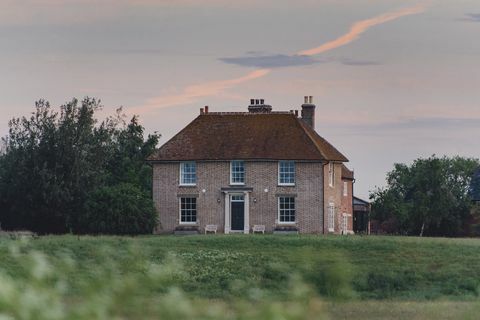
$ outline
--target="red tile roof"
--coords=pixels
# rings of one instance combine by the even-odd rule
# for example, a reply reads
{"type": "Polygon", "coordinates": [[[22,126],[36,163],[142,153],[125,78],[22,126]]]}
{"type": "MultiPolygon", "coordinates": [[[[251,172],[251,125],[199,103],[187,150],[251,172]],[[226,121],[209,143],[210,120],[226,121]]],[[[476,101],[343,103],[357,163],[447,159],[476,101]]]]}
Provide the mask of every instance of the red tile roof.
{"type": "Polygon", "coordinates": [[[225,160],[239,159],[248,160],[305,160],[310,161],[321,160],[346,162],[347,158],[294,114],[286,112],[252,113],[246,112],[232,113],[213,112],[205,114],[201,114],[176,135],[163,145],[151,156],[146,160],[151,161],[225,160]]]}
{"type": "Polygon", "coordinates": [[[354,178],[354,173],[353,171],[348,169],[345,165],[342,165],[342,179],[351,180],[355,179],[354,178]]]}

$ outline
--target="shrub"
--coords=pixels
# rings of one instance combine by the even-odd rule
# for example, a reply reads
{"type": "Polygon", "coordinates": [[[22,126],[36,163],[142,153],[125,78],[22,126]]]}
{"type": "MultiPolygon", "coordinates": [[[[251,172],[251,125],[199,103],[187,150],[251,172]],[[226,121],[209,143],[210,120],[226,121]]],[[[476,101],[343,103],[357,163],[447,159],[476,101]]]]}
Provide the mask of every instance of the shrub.
{"type": "Polygon", "coordinates": [[[80,233],[101,234],[117,234],[121,235],[148,234],[152,232],[157,222],[157,214],[152,199],[133,184],[124,183],[115,186],[101,187],[94,191],[87,201],[85,207],[85,214],[80,217],[76,232],[80,233]]]}

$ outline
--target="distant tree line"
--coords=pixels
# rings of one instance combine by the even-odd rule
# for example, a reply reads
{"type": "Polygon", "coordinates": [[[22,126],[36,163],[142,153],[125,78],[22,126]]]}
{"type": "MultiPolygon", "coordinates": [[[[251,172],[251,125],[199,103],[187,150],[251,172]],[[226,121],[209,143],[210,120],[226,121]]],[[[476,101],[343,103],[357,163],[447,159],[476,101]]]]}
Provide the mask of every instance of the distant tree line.
{"type": "Polygon", "coordinates": [[[0,228],[8,230],[28,229],[39,233],[118,234],[130,234],[151,233],[156,224],[157,216],[151,195],[152,177],[152,169],[145,162],[145,158],[153,152],[159,140],[159,135],[153,134],[144,138],[144,128],[139,124],[138,117],[133,117],[128,123],[120,108],[116,114],[100,122],[97,118],[97,113],[102,107],[99,100],[86,98],[81,101],[74,99],[56,110],[45,100],[38,101],[31,116],[12,119],[9,123],[9,133],[2,141],[2,153],[0,153],[0,228]]]}
{"type": "Polygon", "coordinates": [[[455,157],[440,157],[433,156],[425,159],[417,159],[411,165],[401,164],[395,164],[393,170],[387,174],[387,186],[383,188],[378,188],[370,194],[372,202],[372,218],[380,224],[380,229],[387,233],[423,236],[458,236],[475,235],[475,228],[480,220],[477,211],[472,210],[471,191],[473,174],[480,165],[478,159],[455,157]]]}

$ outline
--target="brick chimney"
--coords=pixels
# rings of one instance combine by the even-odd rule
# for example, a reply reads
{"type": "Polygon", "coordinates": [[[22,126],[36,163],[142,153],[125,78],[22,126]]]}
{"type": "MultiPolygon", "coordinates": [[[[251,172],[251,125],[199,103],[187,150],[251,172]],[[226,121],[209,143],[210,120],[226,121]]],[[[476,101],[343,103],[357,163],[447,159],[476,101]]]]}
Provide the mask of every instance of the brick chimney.
{"type": "Polygon", "coordinates": [[[268,113],[272,111],[272,107],[271,105],[267,105],[264,103],[264,99],[250,99],[250,104],[248,107],[248,111],[251,113],[268,113]]]}
{"type": "Polygon", "coordinates": [[[305,96],[304,99],[304,104],[302,104],[301,109],[302,107],[301,114],[301,119],[313,129],[315,129],[315,110],[316,106],[313,103],[313,97],[311,96],[305,96]]]}

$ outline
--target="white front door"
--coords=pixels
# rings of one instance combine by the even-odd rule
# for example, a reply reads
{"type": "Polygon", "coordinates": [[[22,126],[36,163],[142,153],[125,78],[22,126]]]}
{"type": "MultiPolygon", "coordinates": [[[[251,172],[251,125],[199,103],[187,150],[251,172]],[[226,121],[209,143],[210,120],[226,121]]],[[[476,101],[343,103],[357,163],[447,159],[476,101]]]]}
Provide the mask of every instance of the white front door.
{"type": "Polygon", "coordinates": [[[225,233],[227,234],[231,232],[242,232],[248,234],[250,229],[249,224],[249,192],[247,191],[241,193],[237,191],[235,192],[225,192],[225,233]]]}

